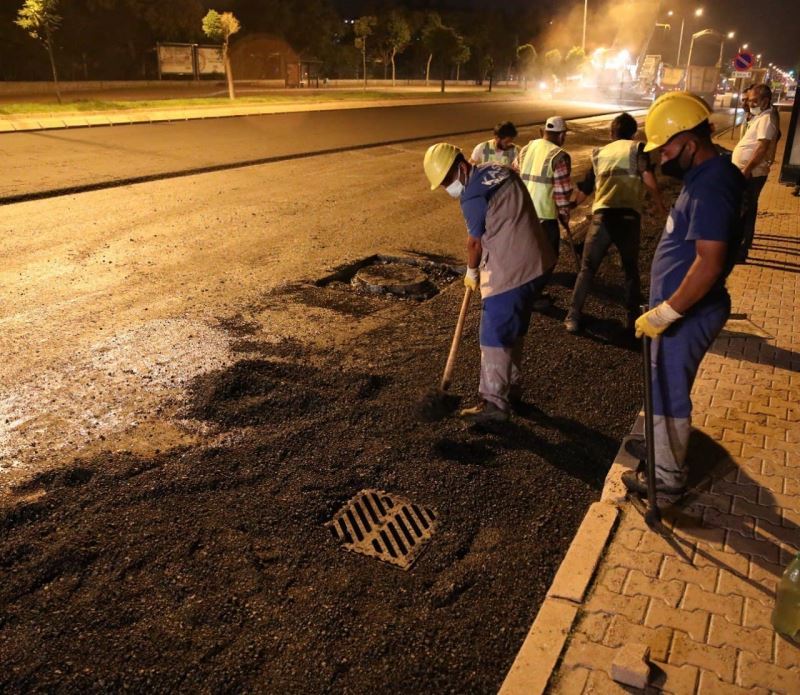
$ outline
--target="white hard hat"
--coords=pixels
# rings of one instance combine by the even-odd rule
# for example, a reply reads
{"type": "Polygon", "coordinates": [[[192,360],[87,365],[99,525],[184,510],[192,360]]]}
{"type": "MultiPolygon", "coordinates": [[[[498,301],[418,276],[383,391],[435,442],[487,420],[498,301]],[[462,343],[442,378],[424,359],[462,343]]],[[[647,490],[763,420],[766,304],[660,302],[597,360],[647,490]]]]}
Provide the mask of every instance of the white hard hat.
{"type": "Polygon", "coordinates": [[[554,116],[547,119],[545,126],[545,132],[556,132],[558,133],[568,131],[565,121],[562,117],[558,116],[554,116]]]}

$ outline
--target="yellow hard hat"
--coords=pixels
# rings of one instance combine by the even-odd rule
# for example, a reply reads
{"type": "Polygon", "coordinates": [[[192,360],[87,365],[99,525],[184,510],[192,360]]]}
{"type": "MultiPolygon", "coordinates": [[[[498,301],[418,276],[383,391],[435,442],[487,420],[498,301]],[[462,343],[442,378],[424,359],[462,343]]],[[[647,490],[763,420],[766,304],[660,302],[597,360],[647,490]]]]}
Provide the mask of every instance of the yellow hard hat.
{"type": "Polygon", "coordinates": [[[438,143],[429,147],[425,155],[423,165],[425,173],[431,185],[431,190],[434,190],[441,185],[457,156],[462,152],[460,148],[447,143],[438,143]]]}
{"type": "Polygon", "coordinates": [[[692,129],[708,119],[711,114],[711,109],[701,98],[688,92],[667,92],[654,101],[647,114],[645,122],[645,132],[648,140],[643,151],[649,152],[666,144],[674,135],[692,129]]]}

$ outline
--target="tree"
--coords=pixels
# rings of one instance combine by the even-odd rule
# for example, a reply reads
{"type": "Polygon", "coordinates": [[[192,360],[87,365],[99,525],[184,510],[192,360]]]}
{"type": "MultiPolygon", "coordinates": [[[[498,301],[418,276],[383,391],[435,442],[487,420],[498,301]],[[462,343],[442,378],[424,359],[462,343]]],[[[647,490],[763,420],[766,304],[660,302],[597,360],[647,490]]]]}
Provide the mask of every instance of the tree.
{"type": "Polygon", "coordinates": [[[552,76],[558,78],[562,71],[563,65],[563,61],[561,51],[558,49],[552,49],[545,54],[544,59],[545,65],[549,72],[552,76]]]}
{"type": "Polygon", "coordinates": [[[202,21],[202,28],[205,35],[213,41],[221,41],[223,44],[223,57],[228,87],[229,96],[232,101],[235,97],[234,84],[229,53],[229,41],[231,36],[239,31],[241,26],[238,20],[232,13],[226,12],[221,14],[213,10],[209,10],[202,21]]]}
{"type": "Polygon", "coordinates": [[[574,46],[569,50],[564,59],[564,71],[569,76],[579,73],[583,67],[586,61],[586,56],[584,50],[578,46],[574,46]]]}
{"type": "Polygon", "coordinates": [[[368,15],[357,18],[354,25],[355,42],[355,46],[361,51],[364,86],[365,91],[367,86],[366,58],[367,54],[367,38],[372,34],[377,23],[377,19],[375,16],[368,15]]]}
{"type": "Polygon", "coordinates": [[[461,46],[456,51],[453,56],[453,61],[456,65],[456,81],[459,81],[460,77],[460,72],[461,66],[469,61],[471,57],[471,50],[469,46],[461,38],[461,46]]]}
{"type": "Polygon", "coordinates": [[[435,12],[429,12],[424,17],[420,33],[423,45],[426,47],[428,54],[426,65],[425,87],[429,86],[430,76],[430,69],[434,54],[430,42],[430,36],[437,28],[442,26],[442,21],[440,15],[435,12]]]}
{"type": "Polygon", "coordinates": [[[538,55],[533,45],[529,43],[519,46],[517,49],[518,75],[524,82],[524,90],[527,91],[529,79],[533,79],[538,59],[538,55]]]}
{"type": "Polygon", "coordinates": [[[435,54],[438,58],[441,69],[441,92],[445,93],[445,82],[447,74],[447,66],[454,63],[465,47],[463,39],[453,28],[439,24],[431,24],[423,34],[423,41],[430,51],[429,64],[435,54]]]}
{"type": "Polygon", "coordinates": [[[397,55],[405,50],[410,42],[411,38],[411,30],[407,19],[399,12],[395,10],[389,14],[386,26],[387,42],[390,57],[392,72],[392,86],[395,86],[396,78],[396,68],[395,59],[397,55]]]}
{"type": "Polygon", "coordinates": [[[60,27],[61,19],[58,13],[58,0],[25,0],[23,5],[20,9],[15,23],[29,34],[33,38],[42,42],[48,52],[56,96],[59,104],[63,103],[59,86],[53,47],[53,33],[60,27]]]}

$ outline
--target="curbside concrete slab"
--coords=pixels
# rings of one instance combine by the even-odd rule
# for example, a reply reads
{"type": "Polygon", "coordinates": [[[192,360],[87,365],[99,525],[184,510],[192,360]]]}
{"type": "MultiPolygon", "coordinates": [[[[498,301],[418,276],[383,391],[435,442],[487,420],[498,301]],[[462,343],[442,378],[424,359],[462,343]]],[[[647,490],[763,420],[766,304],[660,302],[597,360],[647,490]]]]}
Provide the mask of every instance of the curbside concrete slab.
{"type": "Polygon", "coordinates": [[[501,687],[498,695],[538,695],[543,693],[560,656],[580,606],[569,601],[555,598],[547,598],[540,608],[536,618],[501,687]]]}
{"type": "Polygon", "coordinates": [[[598,502],[591,505],[580,526],[558,570],[547,594],[547,598],[561,598],[578,604],[582,603],[586,591],[591,581],[607,541],[614,528],[620,511],[614,506],[603,502],[598,502]]]}

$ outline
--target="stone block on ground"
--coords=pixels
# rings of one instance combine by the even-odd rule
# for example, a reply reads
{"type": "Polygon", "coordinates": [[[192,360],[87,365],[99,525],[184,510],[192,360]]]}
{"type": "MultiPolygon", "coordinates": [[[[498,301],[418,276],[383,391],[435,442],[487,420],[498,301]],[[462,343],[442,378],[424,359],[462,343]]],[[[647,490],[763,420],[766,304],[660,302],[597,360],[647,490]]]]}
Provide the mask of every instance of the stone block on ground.
{"type": "Polygon", "coordinates": [[[650,674],[650,666],[649,662],[650,648],[645,644],[631,643],[619,649],[611,667],[611,675],[614,681],[626,685],[644,690],[647,685],[650,674]]]}

